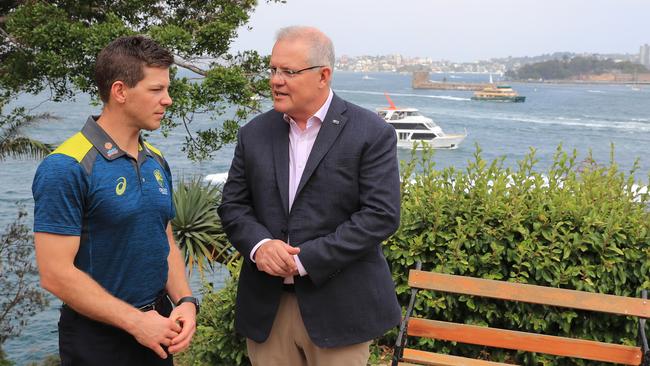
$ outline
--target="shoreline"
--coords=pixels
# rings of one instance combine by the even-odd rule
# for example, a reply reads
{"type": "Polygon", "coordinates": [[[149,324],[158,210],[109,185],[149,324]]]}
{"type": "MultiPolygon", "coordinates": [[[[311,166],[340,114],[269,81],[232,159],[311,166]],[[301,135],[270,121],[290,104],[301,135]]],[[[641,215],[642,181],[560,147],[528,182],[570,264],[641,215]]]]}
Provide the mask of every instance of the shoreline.
{"type": "Polygon", "coordinates": [[[517,80],[511,80],[510,82],[514,83],[537,84],[559,84],[582,85],[620,85],[643,86],[650,86],[650,81],[614,81],[578,80],[517,80]]]}

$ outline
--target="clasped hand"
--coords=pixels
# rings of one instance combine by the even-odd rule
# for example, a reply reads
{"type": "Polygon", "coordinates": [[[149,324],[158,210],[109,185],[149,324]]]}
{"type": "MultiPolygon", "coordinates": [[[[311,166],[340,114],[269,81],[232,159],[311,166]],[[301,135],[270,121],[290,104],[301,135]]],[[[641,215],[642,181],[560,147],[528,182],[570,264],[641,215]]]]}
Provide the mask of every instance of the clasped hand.
{"type": "Polygon", "coordinates": [[[299,248],[293,247],[281,240],[269,240],[260,246],[255,253],[255,260],[258,270],[265,272],[273,276],[286,277],[297,275],[299,274],[297,266],[293,256],[298,254],[300,250],[299,248]]]}
{"type": "Polygon", "coordinates": [[[139,343],[153,350],[160,358],[167,359],[167,352],[174,354],[183,351],[188,347],[196,329],[196,311],[194,305],[190,303],[183,303],[175,308],[170,315],[169,318],[162,316],[154,310],[145,312],[140,316],[133,335],[139,343]],[[162,346],[168,347],[166,353],[162,346]]]}

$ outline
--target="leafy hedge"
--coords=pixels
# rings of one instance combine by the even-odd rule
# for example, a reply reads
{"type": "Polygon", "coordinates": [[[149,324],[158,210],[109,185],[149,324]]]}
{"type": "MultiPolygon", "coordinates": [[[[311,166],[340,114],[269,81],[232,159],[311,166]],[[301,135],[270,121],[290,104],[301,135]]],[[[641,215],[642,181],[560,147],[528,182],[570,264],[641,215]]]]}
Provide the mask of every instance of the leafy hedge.
{"type": "MultiPolygon", "coordinates": [[[[544,174],[536,171],[534,150],[513,169],[504,167],[502,159],[488,163],[482,159],[478,148],[473,161],[463,170],[452,168],[436,171],[430,151],[425,150],[419,159],[415,156],[402,166],[402,214],[400,230],[384,244],[384,252],[391,266],[401,304],[408,304],[407,274],[418,259],[424,262],[423,269],[455,274],[638,297],[641,290],[649,288],[650,231],[649,194],[636,194],[632,189],[634,172],[622,173],[612,161],[608,166],[599,166],[590,158],[578,164],[575,152],[568,154],[558,147],[553,164],[544,174]]],[[[535,305],[530,305],[421,291],[414,314],[428,318],[629,344],[636,344],[636,322],[631,319],[535,305]]],[[[177,357],[177,365],[248,365],[245,342],[234,330],[234,307],[238,269],[232,266],[230,278],[223,289],[209,291],[204,297],[196,335],[189,350],[177,357]]],[[[582,361],[515,353],[438,341],[421,340],[416,347],[443,352],[530,365],[584,365],[582,361]]],[[[379,346],[373,345],[371,363],[378,360],[386,345],[393,346],[396,331],[378,340],[379,346]]]]}
{"type": "Polygon", "coordinates": [[[227,267],[230,275],[223,288],[216,291],[207,285],[201,305],[201,311],[197,318],[197,329],[189,349],[175,358],[175,364],[185,366],[200,366],[204,365],[223,366],[231,366],[250,365],[246,352],[246,343],[244,338],[235,332],[234,323],[234,315],[238,276],[241,260],[227,267]]]}
{"type": "MultiPolygon", "coordinates": [[[[648,193],[639,194],[633,189],[635,169],[627,174],[618,170],[613,158],[608,166],[600,166],[589,157],[580,163],[576,162],[576,152],[569,154],[558,147],[551,167],[543,174],[534,170],[537,161],[533,149],[518,165],[516,169],[504,167],[502,159],[488,163],[482,159],[479,147],[465,171],[451,167],[437,171],[428,151],[402,166],[402,216],[399,231],[385,243],[384,252],[391,266],[401,304],[408,304],[407,274],[417,260],[423,261],[423,269],[446,273],[603,293],[639,297],[642,289],[650,289],[650,218],[648,193]]],[[[632,319],[557,308],[421,291],[416,302],[415,315],[428,318],[627,344],[636,344],[636,322],[632,319]]],[[[441,352],[529,364],[560,365],[584,365],[584,361],[510,352],[438,341],[420,340],[417,347],[441,352]]],[[[395,333],[383,339],[384,343],[391,343],[395,333]]]]}

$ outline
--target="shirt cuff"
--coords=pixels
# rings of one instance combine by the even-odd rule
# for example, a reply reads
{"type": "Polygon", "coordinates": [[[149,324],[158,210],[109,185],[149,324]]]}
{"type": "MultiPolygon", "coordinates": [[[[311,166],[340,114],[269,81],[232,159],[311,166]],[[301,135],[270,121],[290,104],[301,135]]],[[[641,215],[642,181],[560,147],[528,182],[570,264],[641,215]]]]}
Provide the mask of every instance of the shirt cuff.
{"type": "Polygon", "coordinates": [[[266,242],[272,240],[267,238],[261,240],[255,245],[251,251],[250,256],[251,261],[254,263],[256,263],[254,258],[257,250],[260,246],[266,242]]]}
{"type": "Polygon", "coordinates": [[[299,255],[293,255],[294,259],[298,269],[299,273],[301,277],[305,276],[308,274],[301,262],[298,256],[299,255]]]}

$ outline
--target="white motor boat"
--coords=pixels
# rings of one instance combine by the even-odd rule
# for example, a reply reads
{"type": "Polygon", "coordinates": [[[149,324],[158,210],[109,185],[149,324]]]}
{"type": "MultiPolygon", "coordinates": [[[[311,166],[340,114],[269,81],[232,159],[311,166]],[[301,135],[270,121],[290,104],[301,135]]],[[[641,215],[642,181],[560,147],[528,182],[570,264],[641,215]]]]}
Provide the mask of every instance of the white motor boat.
{"type": "Polygon", "coordinates": [[[416,142],[419,142],[418,147],[420,150],[423,144],[427,144],[429,147],[437,149],[456,149],[467,135],[466,131],[462,134],[447,134],[431,119],[422,115],[416,108],[404,108],[396,107],[388,95],[385,96],[391,106],[377,109],[378,115],[395,128],[397,136],[397,147],[412,149],[416,142]]]}

